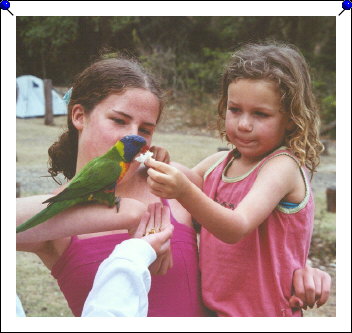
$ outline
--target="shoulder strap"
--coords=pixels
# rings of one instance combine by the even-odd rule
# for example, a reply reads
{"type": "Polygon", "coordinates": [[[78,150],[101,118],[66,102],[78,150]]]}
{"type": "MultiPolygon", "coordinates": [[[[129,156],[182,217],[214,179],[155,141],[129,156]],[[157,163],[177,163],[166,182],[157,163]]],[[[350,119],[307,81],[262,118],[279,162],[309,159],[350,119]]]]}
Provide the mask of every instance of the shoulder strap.
{"type": "Polygon", "coordinates": [[[205,181],[208,175],[218,166],[226,159],[230,156],[233,156],[233,150],[226,154],[225,154],[217,161],[205,172],[203,177],[203,181],[205,181]]]}
{"type": "Polygon", "coordinates": [[[280,147],[279,149],[275,151],[271,154],[264,158],[261,164],[258,169],[258,173],[263,166],[264,166],[264,164],[273,158],[284,155],[288,156],[294,160],[297,164],[301,173],[302,177],[304,181],[306,190],[305,192],[305,196],[302,202],[297,206],[292,208],[288,208],[283,205],[278,204],[280,205],[277,206],[278,210],[283,212],[286,213],[292,214],[297,212],[304,208],[307,204],[310,197],[311,193],[310,183],[307,176],[305,168],[300,165],[300,163],[296,157],[285,147],[280,147]]]}

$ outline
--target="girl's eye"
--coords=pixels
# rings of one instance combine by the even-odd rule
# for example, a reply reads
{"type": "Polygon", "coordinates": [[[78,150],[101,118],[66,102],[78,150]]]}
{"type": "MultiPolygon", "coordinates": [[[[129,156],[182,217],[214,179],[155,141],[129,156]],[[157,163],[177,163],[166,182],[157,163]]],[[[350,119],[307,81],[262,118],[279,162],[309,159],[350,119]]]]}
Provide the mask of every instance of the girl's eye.
{"type": "Polygon", "coordinates": [[[126,123],[123,119],[115,118],[114,117],[113,121],[118,124],[124,125],[126,123]]]}
{"type": "Polygon", "coordinates": [[[254,113],[256,114],[255,115],[259,117],[264,118],[268,117],[268,115],[262,112],[258,111],[254,113]]]}
{"type": "Polygon", "coordinates": [[[236,113],[240,111],[240,109],[238,108],[232,107],[228,109],[233,113],[236,113]]]}
{"type": "Polygon", "coordinates": [[[139,130],[139,131],[147,135],[151,135],[151,131],[147,129],[142,128],[140,129],[139,130]]]}

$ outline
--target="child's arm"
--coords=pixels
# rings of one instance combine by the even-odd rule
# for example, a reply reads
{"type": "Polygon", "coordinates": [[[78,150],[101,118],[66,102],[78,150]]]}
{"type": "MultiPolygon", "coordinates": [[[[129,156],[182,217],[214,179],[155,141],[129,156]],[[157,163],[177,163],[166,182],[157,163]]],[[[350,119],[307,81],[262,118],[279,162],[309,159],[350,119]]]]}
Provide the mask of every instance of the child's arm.
{"type": "Polygon", "coordinates": [[[306,309],[308,305],[311,308],[313,308],[315,304],[319,307],[325,304],[329,297],[331,285],[331,278],[329,274],[319,269],[310,267],[307,263],[305,268],[295,270],[293,277],[293,281],[294,295],[290,298],[289,302],[291,307],[296,308],[302,307],[306,309]]]}
{"type": "Polygon", "coordinates": [[[267,162],[258,174],[257,178],[251,189],[244,199],[241,201],[234,211],[223,207],[208,197],[196,186],[190,182],[186,176],[175,168],[160,162],[149,159],[146,164],[150,168],[148,171],[149,176],[148,180],[152,193],[160,197],[177,199],[190,214],[204,227],[222,241],[229,243],[235,243],[255,229],[266,219],[279,203],[282,198],[293,192],[297,183],[297,177],[301,176],[297,165],[289,156],[278,156],[267,162]]]}
{"type": "MultiPolygon", "coordinates": [[[[147,207],[137,200],[126,198],[122,198],[118,214],[115,207],[109,208],[103,205],[96,204],[80,205],[71,208],[49,219],[44,223],[20,233],[16,234],[17,250],[31,252],[39,247],[42,243],[46,241],[75,235],[119,229],[123,229],[130,230],[137,227],[141,217],[147,207]]],[[[21,198],[16,199],[16,225],[20,225],[28,219],[47,206],[41,203],[52,195],[38,195],[34,196],[21,198]]]]}
{"type": "Polygon", "coordinates": [[[168,151],[164,148],[159,146],[152,146],[150,149],[151,152],[153,152],[153,159],[164,163],[169,164],[175,167],[182,172],[188,177],[190,181],[197,185],[198,187],[202,188],[202,177],[196,172],[192,169],[190,169],[181,164],[175,162],[171,162],[170,155],[168,151]]]}
{"type": "Polygon", "coordinates": [[[172,161],[170,165],[174,167],[184,174],[191,182],[201,189],[202,189],[203,183],[203,178],[197,173],[192,169],[190,169],[183,165],[172,161]]]}

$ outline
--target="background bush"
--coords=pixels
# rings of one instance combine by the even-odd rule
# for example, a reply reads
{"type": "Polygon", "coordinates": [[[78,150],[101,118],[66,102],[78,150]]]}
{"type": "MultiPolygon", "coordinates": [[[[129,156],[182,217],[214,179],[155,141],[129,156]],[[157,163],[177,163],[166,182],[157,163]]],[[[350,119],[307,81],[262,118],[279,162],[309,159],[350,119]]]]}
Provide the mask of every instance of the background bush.
{"type": "MultiPolygon", "coordinates": [[[[143,64],[158,76],[172,103],[176,103],[188,111],[190,125],[198,126],[208,125],[211,116],[204,116],[204,110],[209,113],[208,106],[217,105],[211,100],[216,100],[222,69],[232,51],[243,43],[271,40],[276,40],[294,44],[301,49],[311,67],[314,87],[321,108],[322,124],[327,124],[336,119],[335,80],[336,28],[335,17],[166,17],[86,17],[17,17],[17,75],[31,74],[43,78],[51,78],[55,86],[69,86],[74,76],[94,60],[100,54],[118,52],[139,58],[143,64]]],[[[330,137],[334,137],[336,131],[330,130],[330,137]]]]}

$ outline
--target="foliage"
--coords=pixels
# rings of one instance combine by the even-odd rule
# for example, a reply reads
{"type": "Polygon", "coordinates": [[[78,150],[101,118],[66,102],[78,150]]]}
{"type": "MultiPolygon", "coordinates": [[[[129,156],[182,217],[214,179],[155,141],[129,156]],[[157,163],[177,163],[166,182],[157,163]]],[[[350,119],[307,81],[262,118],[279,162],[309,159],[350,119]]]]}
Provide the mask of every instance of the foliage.
{"type": "MultiPolygon", "coordinates": [[[[313,81],[324,124],[335,119],[335,59],[336,47],[335,42],[336,26],[335,17],[184,17],[180,16],[162,17],[82,17],[17,17],[17,75],[30,74],[53,80],[54,85],[69,85],[75,75],[100,55],[116,52],[139,58],[143,64],[159,77],[162,85],[167,91],[168,95],[176,99],[189,100],[188,104],[203,105],[198,109],[204,109],[210,94],[214,99],[218,91],[219,80],[223,66],[233,50],[244,43],[271,40],[276,40],[294,44],[299,47],[311,66],[313,77],[313,81]]],[[[202,114],[197,114],[194,124],[201,123],[202,114]]]]}

